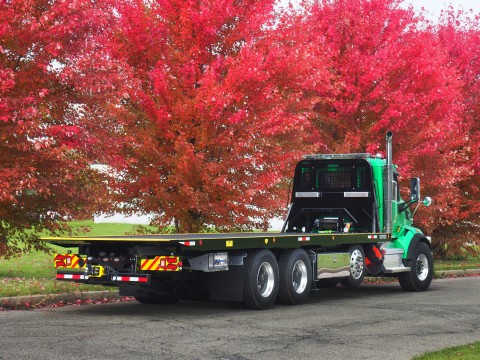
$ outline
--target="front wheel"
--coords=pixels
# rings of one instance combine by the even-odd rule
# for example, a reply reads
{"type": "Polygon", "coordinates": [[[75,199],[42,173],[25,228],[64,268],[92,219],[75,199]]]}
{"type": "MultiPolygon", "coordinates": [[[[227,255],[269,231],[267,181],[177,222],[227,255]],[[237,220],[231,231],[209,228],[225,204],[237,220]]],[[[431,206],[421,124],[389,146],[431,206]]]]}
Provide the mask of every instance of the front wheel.
{"type": "Polygon", "coordinates": [[[399,283],[403,290],[416,292],[428,289],[431,283],[433,276],[433,255],[428,245],[424,243],[419,243],[416,248],[412,258],[411,270],[407,272],[399,274],[399,283]]]}
{"type": "Polygon", "coordinates": [[[278,294],[279,284],[279,274],[278,265],[275,257],[271,251],[267,250],[255,250],[248,253],[245,260],[244,271],[245,269],[244,280],[243,303],[247,308],[261,310],[271,308],[276,300],[278,294]]]}

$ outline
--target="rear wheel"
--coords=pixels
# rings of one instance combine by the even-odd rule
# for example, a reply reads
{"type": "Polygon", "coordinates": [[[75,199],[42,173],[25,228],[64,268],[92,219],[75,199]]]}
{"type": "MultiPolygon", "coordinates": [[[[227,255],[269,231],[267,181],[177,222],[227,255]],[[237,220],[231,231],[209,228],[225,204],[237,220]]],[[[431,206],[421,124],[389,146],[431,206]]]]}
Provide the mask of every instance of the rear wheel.
{"type": "Polygon", "coordinates": [[[278,295],[279,283],[279,274],[278,265],[275,257],[271,251],[267,250],[255,250],[248,253],[244,265],[244,280],[243,303],[247,308],[260,310],[272,307],[278,295]]]}
{"type": "Polygon", "coordinates": [[[356,245],[351,247],[349,251],[350,253],[350,276],[347,277],[340,280],[343,286],[351,288],[355,288],[361,285],[363,281],[365,274],[365,268],[364,261],[365,257],[364,252],[362,246],[356,245]]]}
{"type": "Polygon", "coordinates": [[[280,257],[278,265],[279,265],[280,282],[279,287],[279,300],[282,304],[293,305],[304,302],[308,297],[311,289],[312,281],[312,273],[310,260],[306,252],[300,248],[283,252],[280,257]]]}
{"type": "Polygon", "coordinates": [[[411,271],[399,274],[399,282],[402,288],[407,291],[423,291],[429,288],[433,275],[433,258],[432,253],[428,245],[424,243],[419,243],[416,248],[412,258],[411,271]]]}

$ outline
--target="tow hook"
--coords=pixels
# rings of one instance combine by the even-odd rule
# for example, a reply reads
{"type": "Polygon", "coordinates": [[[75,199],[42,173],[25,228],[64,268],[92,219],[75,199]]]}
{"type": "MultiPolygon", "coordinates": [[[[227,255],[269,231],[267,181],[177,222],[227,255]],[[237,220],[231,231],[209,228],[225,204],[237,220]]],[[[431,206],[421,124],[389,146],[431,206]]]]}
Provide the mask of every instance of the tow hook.
{"type": "Polygon", "coordinates": [[[95,278],[103,277],[105,274],[105,270],[103,266],[97,265],[87,265],[88,273],[89,276],[92,277],[97,277],[95,278]]]}

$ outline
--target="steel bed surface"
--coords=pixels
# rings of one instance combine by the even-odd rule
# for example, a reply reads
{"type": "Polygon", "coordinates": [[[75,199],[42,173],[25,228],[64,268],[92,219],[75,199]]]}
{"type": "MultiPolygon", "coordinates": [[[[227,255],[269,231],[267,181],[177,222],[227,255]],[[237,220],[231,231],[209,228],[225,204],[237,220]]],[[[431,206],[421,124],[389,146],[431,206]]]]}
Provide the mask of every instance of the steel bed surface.
{"type": "Polygon", "coordinates": [[[138,235],[123,235],[87,236],[61,237],[43,237],[42,240],[53,243],[71,243],[102,242],[138,242],[147,243],[156,242],[154,243],[171,242],[211,240],[240,239],[247,238],[263,238],[266,236],[274,236],[285,235],[280,233],[213,233],[215,234],[201,233],[196,234],[192,233],[187,234],[160,234],[138,235]]]}
{"type": "Polygon", "coordinates": [[[264,233],[253,233],[199,233],[177,234],[159,234],[137,235],[116,235],[94,236],[84,236],[62,237],[43,237],[42,239],[46,241],[65,240],[82,240],[115,241],[139,241],[143,242],[156,241],[174,241],[205,240],[210,240],[230,238],[261,238],[267,236],[286,236],[284,235],[298,236],[298,234],[288,233],[276,233],[272,232],[264,233]]]}
{"type": "Polygon", "coordinates": [[[267,232],[265,233],[227,233],[205,234],[178,234],[136,235],[103,236],[91,237],[86,236],[68,237],[45,237],[41,240],[63,246],[71,246],[95,243],[99,242],[110,243],[134,243],[155,244],[161,246],[179,246],[198,251],[235,250],[258,248],[294,248],[310,246],[333,247],[340,245],[356,243],[375,243],[388,240],[390,238],[389,234],[381,233],[326,233],[322,234],[312,233],[289,233],[267,232]]]}

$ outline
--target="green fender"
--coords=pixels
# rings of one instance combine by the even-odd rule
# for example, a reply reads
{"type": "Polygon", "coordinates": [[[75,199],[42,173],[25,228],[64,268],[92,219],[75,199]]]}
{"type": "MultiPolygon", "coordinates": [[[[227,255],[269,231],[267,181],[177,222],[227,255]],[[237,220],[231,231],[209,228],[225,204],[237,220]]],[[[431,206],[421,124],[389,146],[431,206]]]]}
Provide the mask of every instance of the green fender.
{"type": "Polygon", "coordinates": [[[404,260],[409,260],[411,259],[416,248],[419,243],[422,242],[426,243],[431,249],[431,245],[426,236],[418,229],[414,227],[408,226],[404,226],[400,232],[401,236],[394,240],[392,244],[394,248],[402,249],[404,250],[403,257],[404,260]]]}

